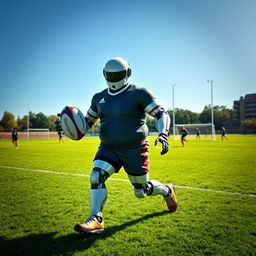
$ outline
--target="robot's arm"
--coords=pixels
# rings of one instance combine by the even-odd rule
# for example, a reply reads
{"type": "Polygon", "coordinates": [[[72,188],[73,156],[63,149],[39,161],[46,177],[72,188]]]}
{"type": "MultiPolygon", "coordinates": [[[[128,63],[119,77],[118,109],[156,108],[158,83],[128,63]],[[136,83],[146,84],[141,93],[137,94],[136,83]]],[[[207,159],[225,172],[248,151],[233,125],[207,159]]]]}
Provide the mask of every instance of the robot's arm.
{"type": "Polygon", "coordinates": [[[154,101],[148,105],[145,109],[145,112],[156,119],[156,128],[158,132],[159,136],[161,134],[165,134],[168,138],[168,134],[170,125],[170,117],[169,115],[164,109],[161,105],[154,101]]]}
{"type": "Polygon", "coordinates": [[[155,142],[155,144],[156,146],[159,141],[162,145],[162,147],[161,156],[169,151],[168,134],[170,123],[170,118],[167,112],[166,113],[163,109],[158,112],[157,112],[155,116],[156,118],[156,127],[159,134],[158,137],[155,142]]]}
{"type": "Polygon", "coordinates": [[[162,149],[161,154],[164,154],[168,152],[169,148],[168,139],[168,135],[170,124],[170,118],[169,114],[165,111],[163,107],[162,107],[158,104],[156,102],[152,102],[145,108],[145,112],[156,119],[156,128],[158,132],[158,137],[155,142],[155,144],[156,146],[159,141],[162,145],[162,149]]]}
{"type": "Polygon", "coordinates": [[[156,120],[156,128],[159,134],[165,134],[168,138],[168,134],[170,125],[170,117],[168,113],[163,109],[162,109],[158,112],[157,112],[155,116],[156,120]]]}
{"type": "Polygon", "coordinates": [[[87,125],[86,130],[86,132],[92,128],[94,126],[98,119],[98,113],[96,113],[96,112],[91,109],[93,108],[89,108],[85,117],[86,125],[87,125]]]}

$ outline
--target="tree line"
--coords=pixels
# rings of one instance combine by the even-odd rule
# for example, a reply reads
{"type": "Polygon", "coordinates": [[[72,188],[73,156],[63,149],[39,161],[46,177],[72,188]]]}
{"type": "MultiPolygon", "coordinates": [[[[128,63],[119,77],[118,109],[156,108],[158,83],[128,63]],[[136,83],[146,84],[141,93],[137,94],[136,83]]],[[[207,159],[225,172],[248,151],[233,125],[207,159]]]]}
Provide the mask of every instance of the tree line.
{"type": "MultiPolygon", "coordinates": [[[[15,126],[19,131],[23,131],[27,129],[27,124],[28,116],[24,115],[21,119],[18,115],[18,117],[16,120],[15,117],[11,112],[5,111],[2,118],[0,122],[0,131],[11,131],[15,126]]],[[[57,115],[51,115],[47,116],[41,112],[40,112],[36,114],[30,111],[29,113],[29,128],[49,128],[50,132],[55,130],[55,122],[58,118],[57,115]]]]}
{"type": "MultiPolygon", "coordinates": [[[[210,105],[206,105],[201,113],[192,112],[192,111],[185,109],[175,108],[175,123],[180,124],[206,123],[211,123],[211,112],[212,110],[210,105]]],[[[16,127],[19,131],[23,131],[27,129],[27,115],[25,115],[21,118],[18,116],[17,120],[11,112],[5,111],[1,120],[0,121],[0,131],[9,131],[16,127]]],[[[51,132],[55,130],[55,121],[58,117],[55,115],[50,115],[48,116],[41,112],[37,113],[37,114],[30,111],[29,114],[29,128],[49,128],[51,132]]],[[[214,106],[213,110],[214,114],[214,123],[216,130],[218,130],[233,119],[233,110],[229,109],[225,106],[214,106]]],[[[249,120],[245,120],[239,123],[241,129],[256,130],[256,119],[251,119],[249,120]]],[[[150,131],[155,131],[155,120],[148,118],[147,123],[150,131]]],[[[99,121],[93,130],[97,132],[99,128],[99,121]]],[[[168,112],[171,117],[173,116],[173,111],[168,109],[168,112]]]]}

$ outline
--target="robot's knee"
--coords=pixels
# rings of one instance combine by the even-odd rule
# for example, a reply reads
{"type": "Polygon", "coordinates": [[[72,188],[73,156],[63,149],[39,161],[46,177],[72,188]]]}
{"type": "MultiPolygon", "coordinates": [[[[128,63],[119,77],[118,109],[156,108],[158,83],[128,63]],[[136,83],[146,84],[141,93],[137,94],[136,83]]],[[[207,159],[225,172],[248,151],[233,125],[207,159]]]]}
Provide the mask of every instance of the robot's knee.
{"type": "Polygon", "coordinates": [[[99,173],[100,172],[96,171],[93,170],[90,175],[90,183],[93,184],[99,184],[99,173]]]}
{"type": "Polygon", "coordinates": [[[105,188],[105,182],[108,177],[109,177],[108,173],[103,170],[99,168],[93,168],[93,170],[90,176],[91,189],[92,187],[93,189],[100,188],[105,188]]]}

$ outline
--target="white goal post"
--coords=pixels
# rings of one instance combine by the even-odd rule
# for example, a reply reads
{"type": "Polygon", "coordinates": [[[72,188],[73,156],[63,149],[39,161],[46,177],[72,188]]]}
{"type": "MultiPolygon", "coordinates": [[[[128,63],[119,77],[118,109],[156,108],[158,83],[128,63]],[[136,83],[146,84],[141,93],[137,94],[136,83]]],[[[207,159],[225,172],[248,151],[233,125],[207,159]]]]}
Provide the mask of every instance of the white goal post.
{"type": "Polygon", "coordinates": [[[216,139],[215,132],[215,126],[211,123],[201,123],[199,124],[176,124],[174,125],[175,129],[174,138],[176,140],[180,138],[180,131],[183,126],[184,126],[186,130],[187,128],[189,139],[199,139],[197,136],[197,132],[196,129],[198,128],[200,132],[200,139],[214,140],[216,139]]]}
{"type": "Polygon", "coordinates": [[[26,129],[25,132],[27,132],[27,139],[49,139],[50,137],[50,133],[49,128],[28,128],[30,129],[26,129]]]}

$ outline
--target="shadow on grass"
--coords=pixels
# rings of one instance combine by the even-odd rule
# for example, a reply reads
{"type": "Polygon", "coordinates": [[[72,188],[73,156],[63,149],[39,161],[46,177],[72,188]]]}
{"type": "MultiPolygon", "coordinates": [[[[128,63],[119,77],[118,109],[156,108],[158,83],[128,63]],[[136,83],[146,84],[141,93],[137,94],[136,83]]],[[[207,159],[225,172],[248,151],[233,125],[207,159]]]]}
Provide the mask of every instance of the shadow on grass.
{"type": "Polygon", "coordinates": [[[16,255],[31,255],[36,256],[43,255],[41,256],[50,255],[73,255],[75,252],[84,251],[92,246],[96,240],[104,240],[109,237],[113,235],[117,232],[125,229],[130,226],[134,225],[138,223],[155,217],[159,217],[166,214],[171,214],[165,210],[162,212],[154,213],[146,215],[140,218],[118,225],[107,228],[103,234],[99,236],[97,235],[93,235],[85,237],[75,233],[70,234],[58,237],[58,233],[54,232],[41,234],[35,234],[29,235],[25,237],[16,238],[8,240],[0,236],[0,254],[9,256],[16,255]]]}

